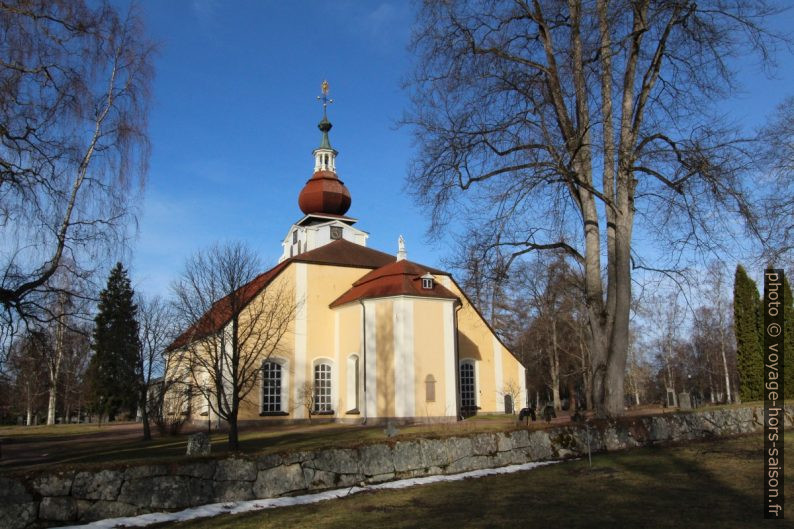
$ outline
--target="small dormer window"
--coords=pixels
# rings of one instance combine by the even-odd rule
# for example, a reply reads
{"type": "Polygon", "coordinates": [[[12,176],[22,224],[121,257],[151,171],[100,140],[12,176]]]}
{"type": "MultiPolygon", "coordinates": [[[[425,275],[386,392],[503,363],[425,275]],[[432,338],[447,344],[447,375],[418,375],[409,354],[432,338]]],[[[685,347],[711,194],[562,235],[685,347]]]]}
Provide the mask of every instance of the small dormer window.
{"type": "Polygon", "coordinates": [[[292,239],[293,244],[297,243],[298,241],[298,233],[296,229],[294,232],[293,230],[293,241],[292,239]]]}
{"type": "Polygon", "coordinates": [[[421,277],[422,283],[422,288],[426,290],[432,290],[434,287],[434,279],[432,275],[428,273],[429,274],[426,274],[421,277]]]}
{"type": "Polygon", "coordinates": [[[331,226],[330,229],[330,238],[333,240],[337,240],[342,238],[342,236],[343,232],[341,227],[339,226],[331,226]]]}

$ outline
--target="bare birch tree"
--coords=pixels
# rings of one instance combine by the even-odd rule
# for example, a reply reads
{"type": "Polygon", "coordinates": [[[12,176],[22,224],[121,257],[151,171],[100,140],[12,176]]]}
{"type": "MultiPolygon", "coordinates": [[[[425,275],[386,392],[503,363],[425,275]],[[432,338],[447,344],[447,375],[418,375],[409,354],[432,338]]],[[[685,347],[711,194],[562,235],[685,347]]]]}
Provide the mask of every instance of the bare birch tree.
{"type": "MultiPolygon", "coordinates": [[[[143,429],[143,437],[145,441],[151,439],[150,425],[149,421],[153,406],[162,407],[162,388],[155,387],[156,378],[164,377],[167,357],[166,349],[172,342],[176,336],[176,317],[172,306],[158,296],[149,298],[139,295],[137,300],[140,344],[137,361],[136,374],[138,378],[139,406],[143,429]],[[155,398],[150,398],[153,392],[155,398]]],[[[155,413],[160,413],[158,408],[155,413]]]]}
{"type": "Polygon", "coordinates": [[[718,1],[582,0],[484,0],[467,2],[427,0],[418,15],[412,46],[419,57],[414,77],[408,82],[414,109],[403,121],[413,128],[419,150],[409,176],[409,187],[432,214],[432,228],[437,234],[444,225],[471,226],[488,239],[492,250],[517,255],[552,249],[563,251],[583,268],[589,326],[588,339],[594,372],[593,389],[595,403],[602,414],[619,415],[624,412],[624,380],[628,348],[632,269],[645,268],[669,273],[678,269],[689,253],[722,251],[744,235],[764,236],[757,219],[762,200],[745,178],[758,151],[716,113],[714,102],[730,94],[735,82],[729,58],[754,53],[765,62],[781,40],[763,25],[780,10],[761,0],[718,1]],[[654,241],[657,251],[644,255],[638,252],[637,236],[654,241]]]}
{"type": "Polygon", "coordinates": [[[237,421],[241,403],[254,387],[264,362],[284,346],[283,340],[296,313],[295,294],[281,282],[268,283],[268,274],[259,274],[260,264],[252,250],[239,243],[228,243],[223,245],[218,244],[194,255],[187,263],[181,277],[174,285],[180,322],[186,330],[172,347],[182,349],[189,369],[191,389],[206,398],[213,413],[229,424],[229,448],[236,451],[239,446],[237,421]]]}
{"type": "Polygon", "coordinates": [[[3,242],[0,254],[0,330],[6,338],[20,322],[57,320],[47,301],[52,291],[69,287],[77,290],[112,249],[124,242],[133,211],[129,198],[142,184],[148,159],[146,129],[151,68],[152,45],[145,37],[141,20],[133,10],[121,14],[108,2],[85,2],[81,0],[14,0],[0,2],[0,32],[4,40],[0,52],[0,238],[3,242]],[[56,286],[52,281],[58,271],[70,279],[56,286]]]}

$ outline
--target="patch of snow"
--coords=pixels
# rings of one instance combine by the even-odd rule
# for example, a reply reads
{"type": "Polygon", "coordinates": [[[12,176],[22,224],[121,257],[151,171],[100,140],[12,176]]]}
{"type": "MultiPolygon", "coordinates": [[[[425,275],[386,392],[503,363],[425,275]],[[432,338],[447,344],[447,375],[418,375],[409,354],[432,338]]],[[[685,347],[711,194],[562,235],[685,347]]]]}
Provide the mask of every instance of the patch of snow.
{"type": "Polygon", "coordinates": [[[312,494],[245,501],[210,504],[174,512],[151,513],[132,517],[116,518],[96,521],[85,525],[71,526],[61,529],[108,529],[128,527],[144,527],[157,523],[186,521],[225,514],[235,514],[280,507],[309,504],[343,497],[365,491],[369,491],[406,488],[418,485],[452,481],[525,471],[542,466],[558,463],[560,461],[549,461],[545,462],[537,462],[471,471],[455,474],[430,476],[404,479],[370,485],[330,490],[312,494]]]}

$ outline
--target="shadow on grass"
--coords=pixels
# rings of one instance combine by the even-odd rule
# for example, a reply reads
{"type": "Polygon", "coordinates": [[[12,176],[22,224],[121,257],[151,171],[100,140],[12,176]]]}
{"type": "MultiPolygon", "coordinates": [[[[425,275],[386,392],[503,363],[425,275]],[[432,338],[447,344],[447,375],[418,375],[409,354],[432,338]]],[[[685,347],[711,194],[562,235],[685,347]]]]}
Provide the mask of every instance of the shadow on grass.
{"type": "MultiPolygon", "coordinates": [[[[237,516],[225,516],[177,525],[181,529],[242,529],[288,527],[334,528],[339,527],[425,528],[546,527],[588,528],[619,527],[700,528],[732,528],[765,527],[762,509],[761,468],[761,436],[757,436],[663,448],[650,448],[594,456],[591,470],[586,460],[572,461],[521,473],[423,486],[400,490],[372,492],[312,505],[277,509],[237,516]]],[[[794,452],[794,442],[786,446],[794,452]]]]}

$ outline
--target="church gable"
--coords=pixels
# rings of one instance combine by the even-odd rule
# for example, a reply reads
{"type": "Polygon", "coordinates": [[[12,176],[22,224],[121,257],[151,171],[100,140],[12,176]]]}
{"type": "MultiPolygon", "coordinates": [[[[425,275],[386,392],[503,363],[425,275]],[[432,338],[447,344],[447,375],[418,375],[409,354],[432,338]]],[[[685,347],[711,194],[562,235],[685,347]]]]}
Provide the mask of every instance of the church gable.
{"type": "MultiPolygon", "coordinates": [[[[319,413],[339,421],[404,420],[454,420],[467,413],[504,411],[505,389],[512,384],[522,388],[516,398],[525,401],[524,368],[506,348],[449,273],[407,260],[404,239],[400,236],[396,256],[366,247],[368,233],[353,227],[357,219],[346,216],[351,200],[349,191],[336,174],[336,150],[331,147],[329,136],[331,125],[325,113],[327,88],[324,84],[321,146],[314,150],[314,173],[300,193],[299,204],[304,216],[293,224],[282,242],[283,252],[278,264],[240,289],[246,304],[282,285],[294,292],[296,310],[286,341],[274,356],[262,359],[258,390],[252,391],[241,406],[241,421],[300,420],[319,413]],[[310,409],[303,403],[311,399],[310,409]]],[[[200,337],[221,331],[233,315],[224,297],[195,325],[183,333],[168,349],[181,348],[200,337]]]]}

